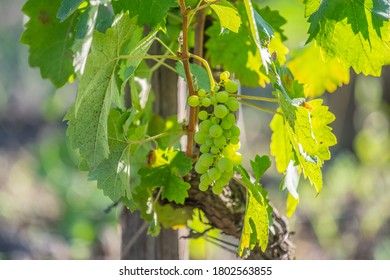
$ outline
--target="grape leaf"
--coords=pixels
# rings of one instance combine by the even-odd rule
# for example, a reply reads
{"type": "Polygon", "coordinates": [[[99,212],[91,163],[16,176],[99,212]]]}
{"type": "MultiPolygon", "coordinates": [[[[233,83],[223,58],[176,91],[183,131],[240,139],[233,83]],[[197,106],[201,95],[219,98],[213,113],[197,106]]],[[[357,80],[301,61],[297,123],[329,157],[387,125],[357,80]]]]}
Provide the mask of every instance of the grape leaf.
{"type": "Polygon", "coordinates": [[[173,201],[178,204],[184,204],[185,198],[189,196],[187,191],[190,187],[189,183],[182,181],[184,180],[180,177],[186,174],[192,169],[191,159],[186,157],[183,152],[171,149],[161,150],[157,149],[154,153],[154,161],[150,166],[146,166],[140,169],[139,173],[141,176],[141,186],[145,188],[153,189],[158,187],[162,187],[162,198],[169,201],[173,201]]]}
{"type": "MultiPolygon", "coordinates": [[[[325,58],[335,58],[343,62],[346,66],[351,67],[358,73],[362,73],[366,75],[380,76],[382,66],[390,63],[390,23],[389,18],[390,2],[377,0],[343,0],[335,1],[323,0],[317,10],[311,14],[308,20],[310,23],[308,43],[315,39],[324,51],[325,58]]],[[[314,11],[311,7],[310,12],[314,11]]]]}
{"type": "Polygon", "coordinates": [[[177,0],[147,0],[149,1],[141,0],[118,0],[112,2],[113,7],[115,12],[118,13],[122,11],[129,11],[131,17],[138,16],[138,24],[141,25],[148,24],[151,28],[156,26],[165,19],[168,14],[168,10],[173,7],[177,6],[177,0]]]}
{"type": "Polygon", "coordinates": [[[290,218],[294,213],[299,203],[299,197],[298,199],[294,198],[289,192],[286,202],[286,216],[290,218]]]}
{"type": "MultiPolygon", "coordinates": [[[[262,66],[259,52],[250,39],[250,31],[246,26],[247,22],[244,22],[239,29],[238,33],[228,32],[220,34],[220,28],[219,23],[215,23],[205,31],[209,38],[205,44],[206,48],[206,54],[212,67],[216,67],[220,65],[231,72],[233,72],[242,85],[251,87],[255,87],[260,85],[265,86],[265,83],[269,81],[267,77],[260,71],[261,66],[262,66]]],[[[239,10],[241,14],[240,5],[239,10]]]]}
{"type": "Polygon", "coordinates": [[[305,17],[309,17],[312,14],[317,11],[320,6],[321,2],[321,0],[304,0],[305,8],[305,17]]]}
{"type": "Polygon", "coordinates": [[[222,28],[226,28],[236,33],[237,33],[241,24],[241,18],[237,11],[235,7],[227,1],[224,0],[215,4],[211,5],[212,10],[215,12],[220,22],[222,28]]]}
{"type": "MultiPolygon", "coordinates": [[[[111,105],[113,101],[119,93],[118,89],[116,72],[118,68],[119,61],[118,56],[127,54],[138,47],[135,43],[129,45],[129,41],[134,42],[135,38],[140,38],[143,31],[141,27],[136,26],[135,19],[130,19],[127,14],[121,14],[117,18],[113,27],[107,30],[106,34],[95,31],[94,38],[86,65],[84,74],[80,79],[78,92],[75,105],[75,122],[70,124],[76,126],[72,130],[72,137],[79,139],[77,143],[81,153],[87,162],[90,169],[92,170],[104,159],[108,157],[109,151],[107,132],[107,120],[111,105]]],[[[143,50],[147,52],[147,48],[143,50]]]]}
{"type": "Polygon", "coordinates": [[[326,61],[323,60],[320,48],[315,46],[315,44],[311,44],[298,52],[293,57],[287,64],[292,73],[297,81],[305,85],[305,96],[316,97],[322,95],[326,90],[329,92],[334,92],[338,87],[349,83],[350,76],[348,67],[347,67],[335,58],[330,58],[326,61]],[[313,69],[317,69],[314,72],[313,69]]]}
{"type": "Polygon", "coordinates": [[[300,166],[305,177],[309,179],[312,184],[318,192],[322,189],[322,177],[321,168],[324,161],[330,158],[329,147],[336,144],[336,139],[328,125],[334,120],[334,115],[328,111],[327,107],[322,105],[322,100],[314,100],[309,102],[305,102],[301,98],[297,99],[290,99],[286,94],[279,92],[278,96],[281,110],[283,114],[283,120],[276,114],[271,123],[271,127],[275,135],[272,136],[271,149],[271,153],[277,157],[277,166],[279,172],[285,172],[291,159],[295,159],[295,164],[300,166]],[[290,152],[287,157],[277,151],[279,142],[283,145],[279,148],[288,149],[293,148],[293,157],[290,152]],[[284,128],[285,132],[281,132],[284,128]]]}
{"type": "Polygon", "coordinates": [[[25,30],[22,35],[21,40],[23,44],[29,45],[29,63],[31,67],[39,67],[42,78],[50,79],[53,84],[58,88],[64,85],[71,78],[74,73],[73,64],[72,66],[73,59],[72,46],[74,38],[72,32],[74,29],[76,22],[73,18],[76,14],[62,22],[55,16],[60,5],[61,0],[28,0],[22,8],[23,13],[30,18],[25,26],[25,30]]]}
{"type": "MultiPolygon", "coordinates": [[[[249,24],[250,30],[251,35],[259,52],[261,59],[262,64],[265,68],[267,73],[268,65],[270,62],[270,55],[268,51],[261,43],[261,39],[259,35],[258,28],[256,23],[255,14],[256,12],[253,7],[251,0],[243,0],[244,3],[249,24]]],[[[264,23],[264,21],[263,20],[260,24],[264,23]]],[[[263,27],[266,28],[268,27],[263,27]]]]}
{"type": "MultiPolygon", "coordinates": [[[[206,90],[206,92],[210,92],[211,91],[210,86],[210,81],[206,70],[202,67],[196,64],[190,63],[190,70],[194,77],[199,90],[201,88],[206,90]]],[[[177,69],[179,75],[186,80],[186,77],[183,64],[177,61],[176,66],[176,71],[177,69]]]]}
{"type": "Polygon", "coordinates": [[[271,162],[268,156],[262,156],[256,155],[255,159],[253,162],[251,159],[250,163],[255,175],[256,182],[259,182],[261,178],[271,165],[271,162]]]}
{"type": "MultiPolygon", "coordinates": [[[[261,16],[263,21],[272,29],[275,37],[275,32],[279,34],[282,41],[288,40],[287,39],[287,38],[282,27],[287,21],[280,15],[278,11],[271,10],[268,6],[264,7],[265,8],[260,9],[255,5],[254,7],[256,12],[255,14],[256,16],[256,13],[261,16]]],[[[260,30],[259,26],[258,24],[259,32],[260,30]]]]}
{"type": "Polygon", "coordinates": [[[135,205],[133,201],[130,186],[130,172],[131,156],[130,145],[127,143],[123,129],[124,117],[115,109],[111,109],[108,121],[108,132],[110,153],[108,158],[102,161],[89,175],[89,180],[97,180],[97,184],[98,188],[103,190],[104,195],[108,196],[112,201],[117,201],[123,197],[126,197],[128,202],[127,205],[130,210],[135,210],[135,205]]]}
{"type": "Polygon", "coordinates": [[[57,18],[58,18],[62,21],[66,20],[71,14],[77,10],[77,9],[84,0],[62,0],[62,1],[57,13],[57,18]]]}

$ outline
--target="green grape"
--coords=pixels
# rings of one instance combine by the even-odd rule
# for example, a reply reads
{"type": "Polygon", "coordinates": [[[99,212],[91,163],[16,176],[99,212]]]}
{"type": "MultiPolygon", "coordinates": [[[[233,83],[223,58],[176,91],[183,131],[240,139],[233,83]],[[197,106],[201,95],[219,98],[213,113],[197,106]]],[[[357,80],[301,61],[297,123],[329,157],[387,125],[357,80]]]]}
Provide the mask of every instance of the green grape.
{"type": "Polygon", "coordinates": [[[207,171],[207,172],[211,180],[217,180],[221,177],[221,173],[219,169],[215,167],[212,168],[207,171]]]}
{"type": "Polygon", "coordinates": [[[216,138],[214,138],[214,145],[219,148],[223,148],[226,144],[226,137],[223,135],[220,136],[216,138]]]}
{"type": "Polygon", "coordinates": [[[220,104],[214,107],[214,113],[216,117],[221,119],[225,118],[225,117],[229,112],[228,108],[224,105],[220,104]]]}
{"type": "Polygon", "coordinates": [[[213,92],[218,92],[220,87],[217,85],[216,84],[213,88],[213,92]]]}
{"type": "Polygon", "coordinates": [[[221,127],[225,130],[227,131],[228,130],[234,125],[234,121],[233,123],[229,118],[225,117],[222,121],[221,123],[221,127]]]}
{"type": "Polygon", "coordinates": [[[213,180],[209,177],[208,173],[206,173],[200,176],[200,182],[203,184],[211,185],[209,184],[211,184],[213,180]]]}
{"type": "Polygon", "coordinates": [[[240,165],[242,162],[242,155],[239,153],[237,153],[233,156],[232,161],[234,166],[240,165]]]}
{"type": "Polygon", "coordinates": [[[227,81],[230,77],[230,73],[227,71],[225,71],[220,74],[220,79],[221,81],[225,81],[226,83],[226,79],[227,81]]]}
{"type": "Polygon", "coordinates": [[[188,103],[191,107],[195,107],[199,106],[200,103],[199,98],[197,95],[193,95],[188,98],[188,103]]]}
{"type": "Polygon", "coordinates": [[[220,122],[220,120],[216,117],[212,117],[211,120],[212,124],[219,124],[220,122]]]}
{"type": "Polygon", "coordinates": [[[223,191],[223,187],[215,186],[212,187],[212,192],[216,195],[220,195],[223,191]]]}
{"type": "Polygon", "coordinates": [[[215,188],[219,189],[223,189],[223,186],[224,188],[227,184],[228,186],[229,180],[225,180],[227,179],[221,177],[220,179],[219,177],[219,179],[215,181],[214,186],[215,188]]]}
{"type": "Polygon", "coordinates": [[[201,165],[208,167],[211,166],[214,162],[214,158],[211,154],[207,153],[202,154],[199,158],[198,161],[201,165]]]}
{"type": "MultiPolygon", "coordinates": [[[[210,149],[208,145],[207,147],[207,144],[203,144],[200,146],[200,152],[204,154],[204,153],[208,153],[210,149]]],[[[207,141],[205,142],[207,143],[207,141]]]]}
{"type": "Polygon", "coordinates": [[[226,179],[229,180],[232,178],[233,178],[234,174],[234,170],[232,169],[230,170],[229,170],[225,172],[221,173],[221,177],[226,179]]]}
{"type": "Polygon", "coordinates": [[[206,97],[205,96],[202,100],[202,106],[207,107],[209,107],[211,105],[211,101],[210,98],[206,97]]]}
{"type": "Polygon", "coordinates": [[[212,138],[208,138],[206,141],[205,145],[207,145],[210,149],[214,144],[214,142],[212,138]]]}
{"type": "Polygon", "coordinates": [[[238,136],[232,136],[230,139],[230,143],[235,145],[239,143],[240,139],[238,136]]]}
{"type": "Polygon", "coordinates": [[[229,81],[226,81],[224,85],[225,89],[228,93],[233,93],[237,92],[238,88],[238,84],[235,82],[231,80],[227,80],[229,81]]]}
{"type": "Polygon", "coordinates": [[[207,138],[208,140],[208,135],[202,131],[199,131],[195,133],[194,138],[196,142],[197,143],[201,145],[206,143],[207,138]]]}
{"type": "Polygon", "coordinates": [[[202,120],[206,120],[208,118],[208,114],[207,111],[202,110],[202,112],[201,110],[198,114],[199,119],[202,120]]]}
{"type": "Polygon", "coordinates": [[[219,147],[215,146],[211,146],[211,149],[210,150],[212,154],[218,154],[220,151],[219,147]]]}
{"type": "Polygon", "coordinates": [[[200,183],[198,187],[200,191],[207,191],[209,187],[209,184],[206,184],[200,183]]]}
{"type": "Polygon", "coordinates": [[[211,96],[210,99],[212,105],[217,105],[218,103],[216,96],[211,96]]]}
{"type": "Polygon", "coordinates": [[[208,167],[202,165],[198,162],[196,163],[194,168],[197,173],[200,174],[204,174],[208,171],[208,167]]]}
{"type": "MultiPolygon", "coordinates": [[[[228,140],[232,135],[232,134],[230,130],[225,130],[223,133],[223,134],[228,140]]],[[[225,129],[223,125],[223,124],[222,122],[221,126],[224,130],[225,129]]]]}
{"type": "Polygon", "coordinates": [[[208,131],[210,128],[212,124],[213,123],[209,120],[203,120],[199,125],[199,130],[201,131],[208,132],[208,131]]]}
{"type": "Polygon", "coordinates": [[[232,144],[228,144],[230,145],[225,146],[222,152],[222,155],[227,158],[233,158],[236,153],[236,150],[232,144]]]}
{"type": "Polygon", "coordinates": [[[233,164],[231,160],[228,158],[224,157],[219,159],[217,166],[222,173],[233,169],[233,164]]]}
{"type": "Polygon", "coordinates": [[[210,127],[209,132],[210,136],[216,138],[222,135],[223,131],[223,130],[218,124],[214,124],[210,127]]]}
{"type": "Polygon", "coordinates": [[[229,94],[225,91],[221,91],[216,94],[216,98],[219,103],[223,103],[227,102],[228,98],[229,98],[229,94]]]}
{"type": "Polygon", "coordinates": [[[203,97],[206,96],[206,91],[203,89],[199,89],[197,93],[199,97],[203,97]]]}
{"type": "Polygon", "coordinates": [[[226,104],[230,111],[234,112],[238,110],[239,108],[239,102],[233,97],[229,97],[228,102],[227,100],[226,104]]]}
{"type": "Polygon", "coordinates": [[[232,136],[240,136],[240,130],[238,126],[234,125],[231,129],[232,136]]]}
{"type": "Polygon", "coordinates": [[[226,119],[227,119],[233,123],[233,125],[236,121],[236,118],[234,114],[233,113],[229,113],[226,117],[226,119]]]}

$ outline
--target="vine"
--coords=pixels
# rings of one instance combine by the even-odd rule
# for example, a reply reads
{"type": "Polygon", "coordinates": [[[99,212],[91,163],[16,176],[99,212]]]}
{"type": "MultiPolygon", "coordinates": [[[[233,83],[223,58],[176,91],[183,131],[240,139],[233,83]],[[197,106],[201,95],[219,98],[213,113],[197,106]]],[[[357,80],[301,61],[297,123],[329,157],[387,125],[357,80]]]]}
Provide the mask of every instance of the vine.
{"type": "Polygon", "coordinates": [[[131,211],[139,210],[142,216],[149,224],[148,234],[158,235],[161,226],[170,228],[185,224],[192,219],[193,208],[199,208],[205,213],[211,225],[240,239],[237,251],[239,256],[246,257],[258,247],[261,256],[273,257],[272,250],[277,242],[281,252],[278,257],[290,257],[288,251],[280,246],[288,237],[288,232],[277,232],[275,224],[284,224],[269,200],[267,187],[262,185],[262,178],[271,165],[271,157],[257,155],[249,161],[251,170],[246,170],[241,163],[243,159],[240,153],[240,130],[236,123],[236,112],[242,104],[272,114],[270,152],[277,170],[282,175],[281,188],[287,191],[286,207],[288,216],[292,215],[299,202],[298,185],[300,176],[306,178],[318,194],[323,186],[321,167],[331,157],[329,148],[337,143],[330,126],[335,117],[318,97],[348,82],[350,69],[366,75],[380,75],[381,67],[390,63],[390,4],[385,1],[379,5],[373,0],[305,1],[302,7],[310,25],[306,45],[302,50],[288,54],[283,26],[287,21],[276,11],[250,0],[235,1],[179,0],[111,0],[103,1],[61,0],[27,0],[23,8],[24,14],[30,18],[20,41],[29,46],[29,62],[32,67],[39,67],[43,78],[50,79],[57,88],[78,78],[78,90],[75,102],[65,117],[68,124],[67,134],[74,148],[79,150],[82,161],[81,166],[113,202],[119,201],[131,211]],[[153,112],[153,92],[150,87],[152,76],[162,66],[186,79],[188,91],[187,100],[188,120],[179,124],[175,116],[164,119],[153,112]],[[248,87],[273,86],[272,96],[238,94],[238,84],[248,87]],[[158,54],[149,54],[149,49],[154,42],[165,50],[158,54]],[[131,107],[125,106],[125,88],[130,88],[131,107]],[[187,138],[186,150],[181,150],[179,138],[185,134],[187,138]],[[252,101],[277,104],[276,110],[252,101]],[[152,60],[156,63],[149,68],[145,60],[152,60]],[[241,199],[230,204],[235,195],[241,199]],[[216,217],[226,217],[224,224],[216,217]],[[175,61],[176,67],[170,65],[167,61],[175,61]],[[219,81],[215,81],[216,72],[220,74],[219,81]]]}

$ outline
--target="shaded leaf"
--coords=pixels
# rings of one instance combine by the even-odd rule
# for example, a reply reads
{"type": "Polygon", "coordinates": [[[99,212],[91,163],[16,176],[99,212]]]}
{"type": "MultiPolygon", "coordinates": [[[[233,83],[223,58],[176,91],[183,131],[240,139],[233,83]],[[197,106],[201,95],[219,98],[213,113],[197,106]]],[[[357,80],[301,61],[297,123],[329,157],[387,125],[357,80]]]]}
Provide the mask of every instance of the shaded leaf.
{"type": "MultiPolygon", "coordinates": [[[[191,73],[194,77],[195,82],[197,85],[199,90],[201,88],[206,90],[206,92],[210,92],[211,91],[210,86],[210,81],[206,70],[202,67],[196,64],[192,63],[190,63],[190,69],[191,73]]],[[[176,71],[177,69],[179,75],[186,80],[186,77],[183,64],[177,61],[176,66],[176,71]]]]}
{"type": "Polygon", "coordinates": [[[66,20],[73,12],[77,10],[77,9],[84,0],[62,0],[62,1],[57,13],[57,18],[58,18],[62,21],[66,20]]]}
{"type": "Polygon", "coordinates": [[[42,77],[48,79],[58,88],[64,85],[71,78],[74,73],[73,64],[73,53],[71,48],[74,41],[74,37],[73,32],[76,22],[72,17],[62,22],[55,16],[60,5],[61,0],[28,0],[22,8],[23,13],[30,18],[25,26],[25,30],[22,35],[21,40],[23,44],[29,45],[29,63],[31,67],[40,67],[40,72],[42,77]]]}

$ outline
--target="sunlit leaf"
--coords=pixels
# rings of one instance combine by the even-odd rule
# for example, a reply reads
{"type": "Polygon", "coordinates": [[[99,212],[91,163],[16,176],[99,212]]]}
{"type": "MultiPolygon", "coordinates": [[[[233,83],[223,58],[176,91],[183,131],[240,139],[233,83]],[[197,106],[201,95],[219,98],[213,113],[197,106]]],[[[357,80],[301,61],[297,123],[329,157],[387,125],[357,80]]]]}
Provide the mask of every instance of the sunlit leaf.
{"type": "Polygon", "coordinates": [[[237,11],[235,7],[227,1],[222,1],[215,4],[211,5],[212,10],[216,13],[220,22],[222,28],[226,28],[232,31],[237,33],[241,24],[241,18],[237,11]]]}

